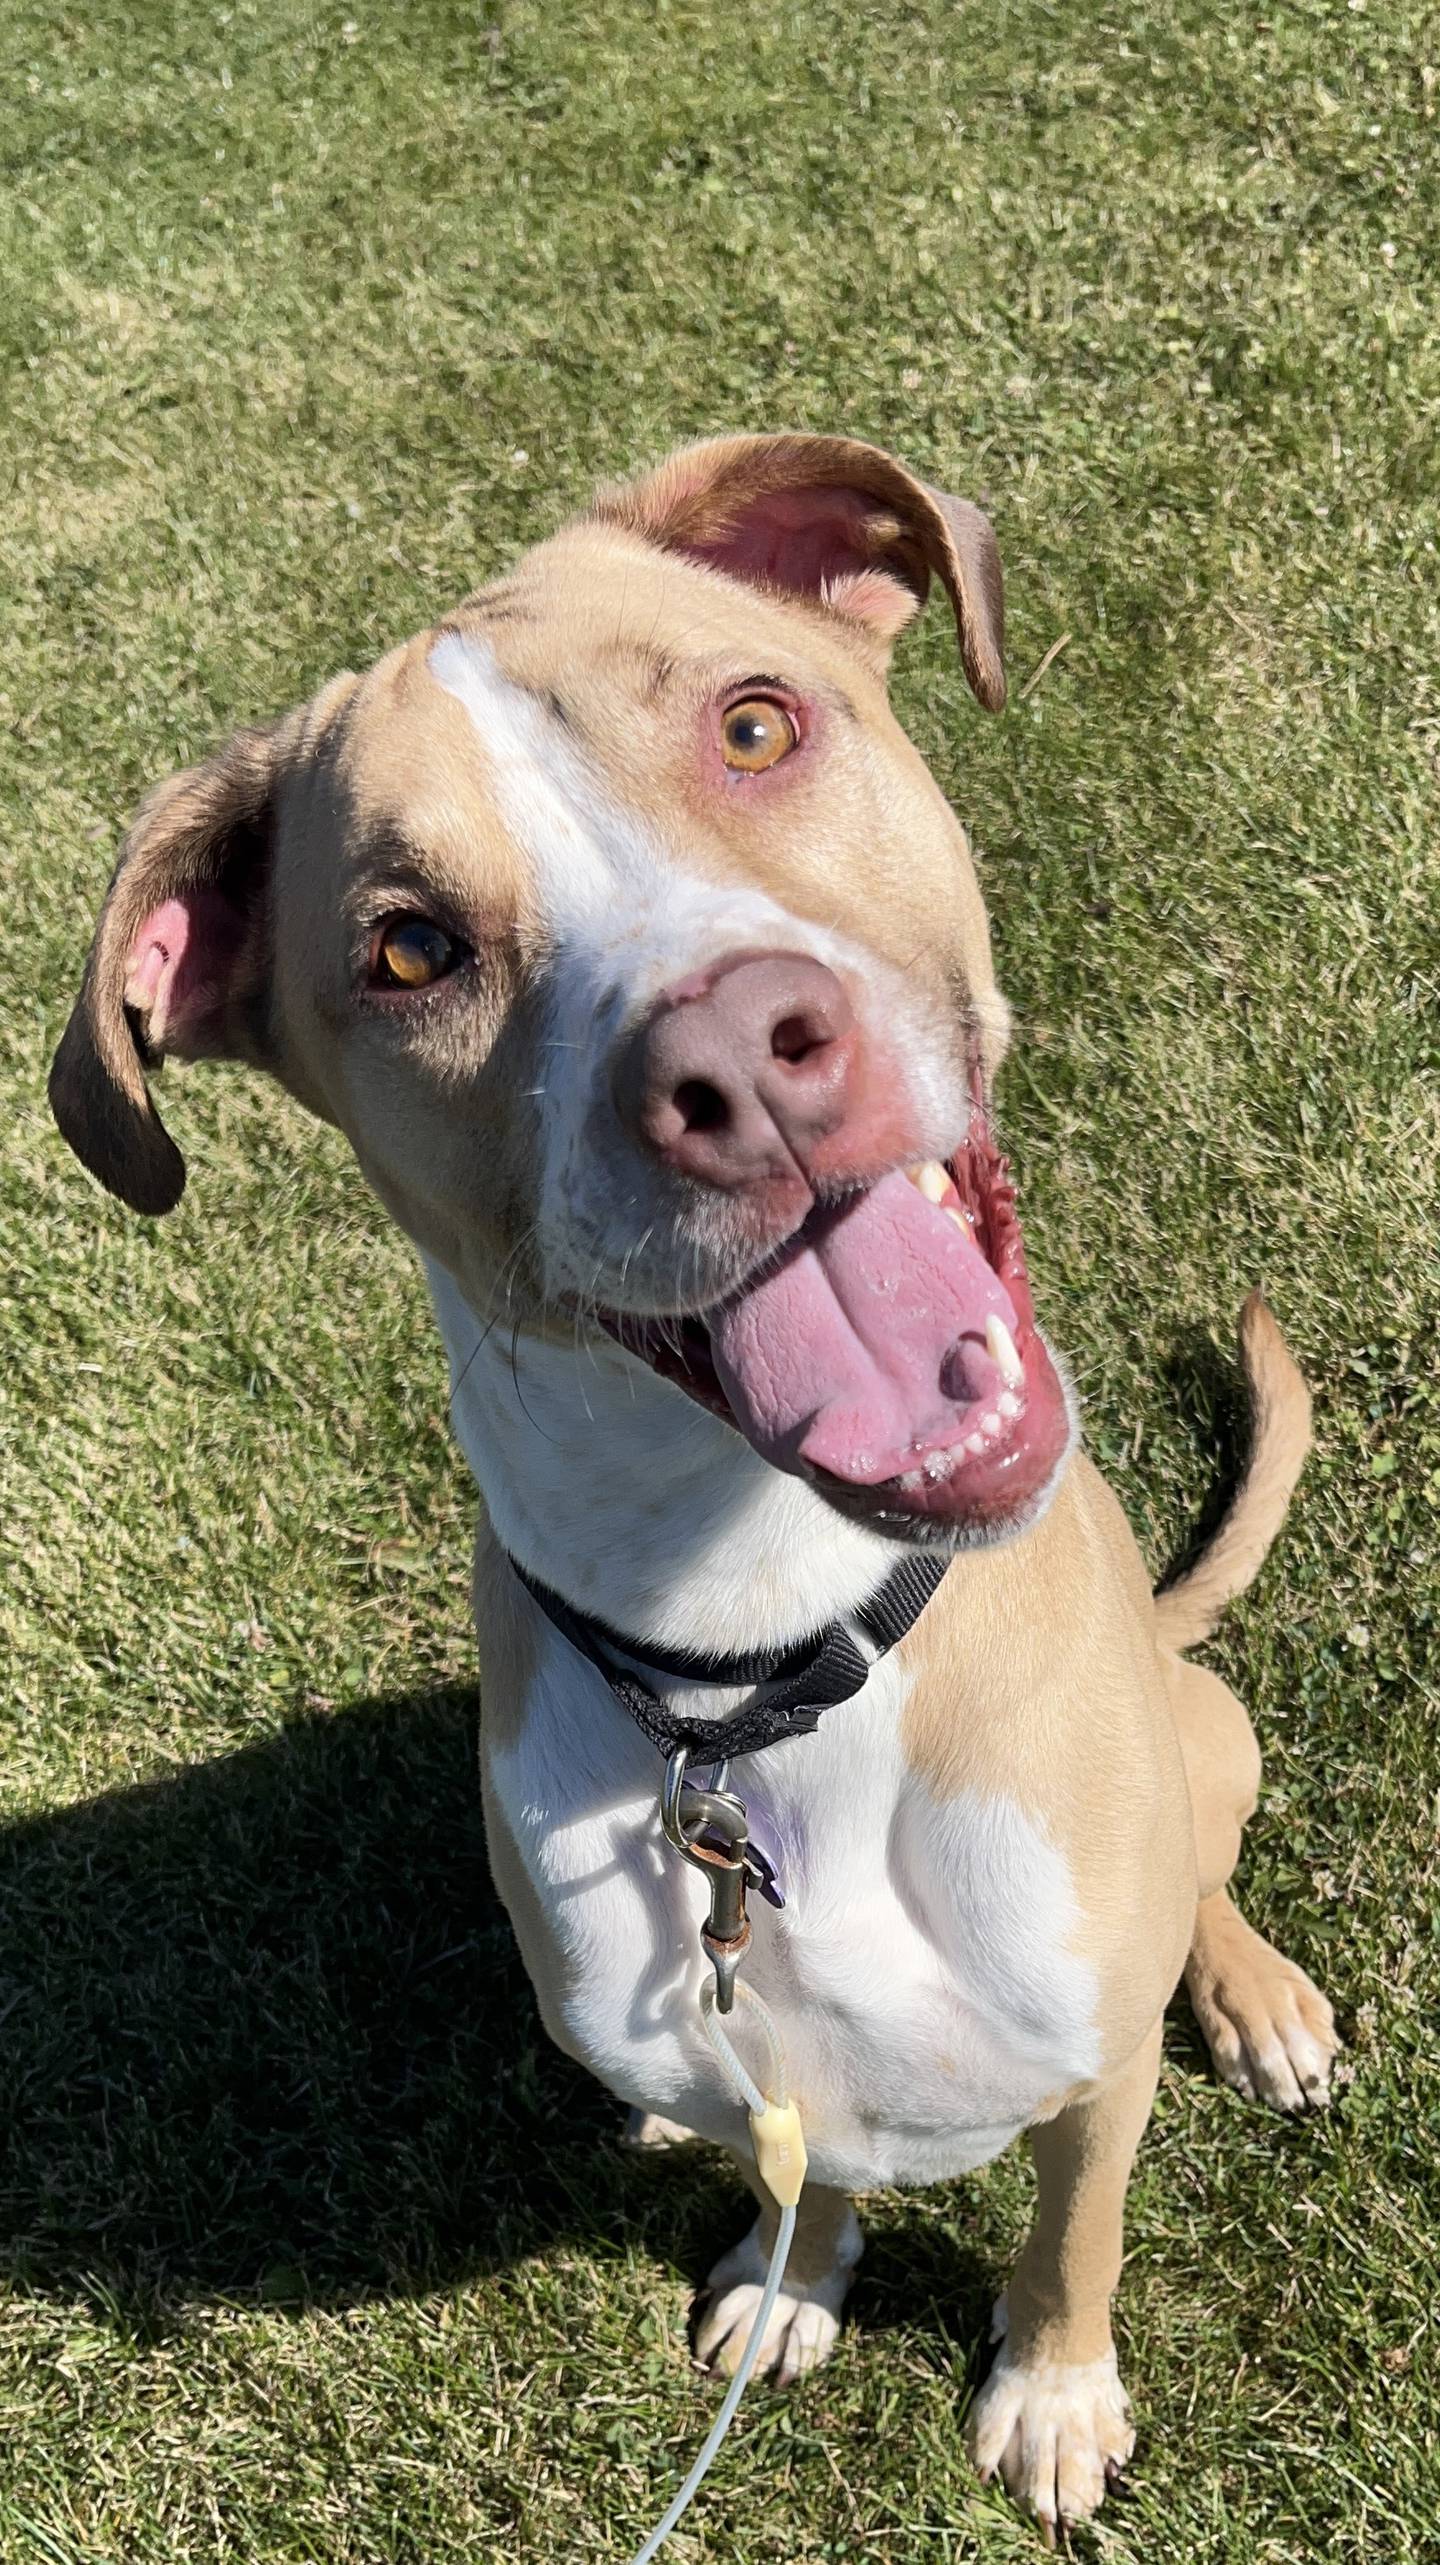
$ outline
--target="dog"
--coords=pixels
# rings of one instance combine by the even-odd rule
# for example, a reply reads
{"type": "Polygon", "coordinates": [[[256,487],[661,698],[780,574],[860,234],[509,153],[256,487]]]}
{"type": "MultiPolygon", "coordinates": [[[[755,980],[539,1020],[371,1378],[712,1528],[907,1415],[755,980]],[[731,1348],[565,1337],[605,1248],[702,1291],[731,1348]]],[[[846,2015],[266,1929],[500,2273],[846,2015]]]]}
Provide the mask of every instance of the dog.
{"type": "MultiPolygon", "coordinates": [[[[663,1839],[657,1744],[627,1712],[624,1684],[714,1753],[822,1631],[840,1632],[858,1667],[853,1694],[737,1762],[735,1778],[785,1901],[756,1911],[745,1973],[779,2023],[813,2174],[762,2357],[783,2382],[829,2355],[861,2246],[852,2193],[961,2175],[1027,2132],[1039,2185],[1035,2222],[996,2313],[997,2352],[968,2419],[973,2457],[1050,2528],[1092,2513],[1134,2445],[1111,2332],[1125,2189],[1155,2088],[1163,2011],[1182,1973],[1220,2075],[1287,2111],[1325,2101],[1336,2035],[1326,1999],[1243,1920],[1227,1888],[1258,1787],[1259,1751],[1239,1701],[1186,1655],[1255,1574],[1281,1523],[1309,1441],[1306,1388],[1258,1294],[1240,1321],[1254,1440],[1233,1508],[1193,1570],[1156,1596],[1118,1503],[1077,1443],[1073,1398],[1035,1317],[1015,1196],[994,1138],[994,1085],[1011,1033],[966,837],[886,698],[891,647],[939,581],[978,705],[1004,703],[1002,572],[988,520],[864,442],[782,433],[710,440],[615,488],[429,630],[151,792],[127,835],[50,1082],[59,1128],[97,1178],[142,1214],[173,1206],[185,1171],[148,1088],[164,1058],[246,1060],[345,1133],[369,1185],[419,1250],[448,1350],[458,1434],[484,1499],[474,1580],[489,1854],[551,2037],[633,2109],[642,2139],[696,2132],[750,2164],[744,2117],[700,2030],[705,1882],[663,1839]],[[925,1606],[882,1647],[859,1616],[917,1559],[929,1568],[925,1606]]],[[[698,2353],[733,2372],[758,2302],[775,2212],[768,2208],[710,2276],[698,2353]]]]}

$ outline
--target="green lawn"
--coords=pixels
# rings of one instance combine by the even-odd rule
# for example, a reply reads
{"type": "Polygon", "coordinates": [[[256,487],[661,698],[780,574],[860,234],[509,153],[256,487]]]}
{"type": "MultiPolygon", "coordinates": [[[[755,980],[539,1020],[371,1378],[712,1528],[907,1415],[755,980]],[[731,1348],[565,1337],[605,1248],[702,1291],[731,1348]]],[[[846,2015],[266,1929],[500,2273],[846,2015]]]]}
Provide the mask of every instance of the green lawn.
{"type": "MultiPolygon", "coordinates": [[[[1436,1540],[1440,1493],[1436,1192],[1440,19],[1404,0],[1301,0],[1268,13],[1024,0],[443,4],[10,0],[0,84],[1,880],[15,974],[4,1016],[0,1934],[0,2557],[43,2565],[625,2559],[661,2506],[715,2399],[685,2362],[689,2292],[744,2213],[719,2160],[628,2161],[610,2103],[547,2048],[486,1876],[473,1778],[467,1479],[445,1433],[442,1368],[412,1267],[331,1135],[236,1073],[175,1080],[167,1108],[193,1165],[182,1211],[150,1228],[100,1196],[52,1132],[41,1091],[122,822],[149,780],[430,619],[609,475],[712,428],[796,424],[872,435],[992,509],[1008,569],[1015,695],[1002,722],[973,713],[939,612],[901,649],[899,706],[977,838],[1019,1040],[1004,1088],[1045,1314],[1081,1380],[1090,1433],[1159,1571],[1235,1456],[1228,1332],[1245,1288],[1262,1278],[1317,1391],[1318,1449],[1279,1555],[1214,1652],[1256,1710],[1268,1774],[1241,1879],[1251,1912],[1326,1983],[1351,2044],[1334,2114],[1292,2127],[1217,2088],[1181,2014],[1134,2189],[1119,2338],[1143,2428],[1133,2498],[1075,2546],[1126,2561],[1433,2557],[1440,2455],[1430,2323],[1437,2257],[1436,1540]]],[[[869,2204],[870,2251],[834,2364],[786,2400],[757,2390],[674,2558],[764,2564],[1027,2556],[1035,2534],[969,2478],[959,2436],[991,2296],[1025,2222],[1020,2158],[950,2189],[869,2204]]]]}

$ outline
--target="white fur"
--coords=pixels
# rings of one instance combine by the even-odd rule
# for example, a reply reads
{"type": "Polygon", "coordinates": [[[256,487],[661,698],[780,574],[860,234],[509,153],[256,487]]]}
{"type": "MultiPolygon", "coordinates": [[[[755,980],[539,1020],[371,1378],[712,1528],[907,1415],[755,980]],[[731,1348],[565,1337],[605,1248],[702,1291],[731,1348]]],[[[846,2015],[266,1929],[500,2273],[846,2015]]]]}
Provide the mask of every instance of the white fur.
{"type": "MultiPolygon", "coordinates": [[[[968,1792],[938,1806],[904,1760],[900,1729],[908,1678],[892,1654],[853,1700],[827,1712],[818,1731],[736,1767],[761,1837],[781,1847],[788,1903],[782,1915],[755,1901],[748,1977],[775,2012],[804,2114],[814,2179],[844,2189],[945,2178],[990,2158],[1053,2094],[1098,2064],[1094,1975],[1072,1949],[1077,1909],[1064,1858],[1012,1800],[968,1792]]],[[[840,1523],[812,1492],[764,1467],[738,1437],[621,1355],[595,1361],[531,1343],[518,1349],[519,1382],[444,1275],[431,1274],[451,1356],[457,1425],[500,1536],[532,1570],[616,1625],[659,1642],[725,1650],[786,1641],[863,1601],[894,1556],[888,1545],[840,1523]]],[[[488,1776],[546,1919],[547,1947],[525,1953],[549,2000],[546,2026],[623,2100],[737,2146],[744,2121],[697,2025],[703,1885],[665,1846],[658,1826],[659,1759],[617,1705],[601,1677],[535,1612],[537,1671],[515,1743],[491,1749],[488,1776]]]]}
{"type": "Polygon", "coordinates": [[[513,1342],[502,1322],[486,1333],[448,1273],[427,1258],[425,1268],[450,1358],[453,1424],[500,1540],[532,1573],[613,1625],[660,1645],[722,1653],[790,1643],[868,1598],[900,1554],[899,1547],[860,1525],[847,1525],[804,1482],[771,1468],[728,1426],[609,1341],[551,1345],[527,1336],[513,1342]]]}
{"type": "MultiPolygon", "coordinates": [[[[863,2252],[862,2232],[852,2210],[846,2210],[830,2269],[802,2284],[789,2278],[779,2294],[759,2353],[760,2366],[782,2387],[823,2363],[833,2349],[846,2296],[863,2252]]],[[[760,2220],[712,2269],[706,2282],[709,2295],[696,2330],[696,2356],[700,2362],[724,2375],[733,2375],[746,2346],[762,2293],[770,2255],[760,2220]]]]}
{"type": "MultiPolygon", "coordinates": [[[[704,1305],[705,1293],[676,1294],[674,1247],[667,1237],[652,1246],[645,1171],[621,1137],[608,1103],[609,1073],[617,1042],[671,982],[741,948],[802,952],[839,970],[906,1063],[920,1155],[948,1155],[963,1138],[970,1113],[965,1084],[942,1027],[928,1015],[912,981],[829,930],[797,918],[752,885],[706,880],[679,846],[660,843],[647,823],[618,804],[563,726],[537,696],[504,676],[487,641],[450,631],[433,644],[427,663],[434,678],[466,711],[481,742],[497,811],[530,869],[555,955],[549,974],[549,1021],[541,1072],[544,1103],[537,1231],[550,1292],[601,1296],[617,1305],[661,1311],[704,1305]]],[[[654,1204],[656,1226],[669,1226],[669,1200],[654,1204]]]]}
{"type": "Polygon", "coordinates": [[[1067,2364],[1053,2361],[1018,2362],[1003,2340],[971,2413],[968,2435],[973,2460],[984,2477],[999,2470],[1009,2491],[1047,2522],[1086,2518],[1105,2498],[1107,2464],[1122,2466],[1132,2451],[1135,2437],[1113,2347],[1092,2362],[1067,2364]]]}
{"type": "MultiPolygon", "coordinates": [[[[736,1772],[762,1840],[779,1846],[788,1904],[780,1915],[755,1900],[747,1976],[778,2019],[818,2181],[843,2189],[944,2178],[986,2160],[1051,2096],[1098,2065],[1094,1975],[1073,1949],[1077,1905],[1062,1854],[1015,1801],[967,1792],[938,1807],[908,1767],[900,1741],[907,1677],[894,1654],[816,1732],[741,1763],[736,1772]]],[[[895,1545],[840,1519],[802,1482],[772,1470],[731,1430],[608,1342],[553,1343],[483,1328],[448,1275],[428,1269],[450,1356],[456,1427],[502,1544],[570,1601],[649,1643],[725,1652],[793,1641],[867,1600],[897,1555],[895,1545]]],[[[615,802],[540,699],[506,679],[483,640],[448,633],[431,649],[431,674],[466,710],[482,745],[497,812],[530,869],[553,947],[538,1230],[550,1291],[600,1292],[645,1307],[634,1224],[644,1170],[608,1140],[604,1101],[615,1042],[669,981],[742,944],[806,951],[841,969],[909,1062],[929,1154],[949,1154],[969,1113],[945,1034],[923,1020],[905,978],[746,885],[708,881],[615,802]]],[[[665,1846],[658,1824],[659,1759],[619,1708],[604,1681],[522,1597],[534,1625],[536,1672],[523,1716],[488,1754],[488,1779],[533,1888],[541,1945],[526,1950],[553,2035],[621,2097],[706,2136],[741,2145],[745,2122],[699,2028],[701,1880],[665,1846]]],[[[820,2357],[825,2329],[823,2307],[795,2334],[795,2356],[820,2357]]],[[[686,1705],[722,1720],[733,1702],[702,1691],[686,1705]]]]}

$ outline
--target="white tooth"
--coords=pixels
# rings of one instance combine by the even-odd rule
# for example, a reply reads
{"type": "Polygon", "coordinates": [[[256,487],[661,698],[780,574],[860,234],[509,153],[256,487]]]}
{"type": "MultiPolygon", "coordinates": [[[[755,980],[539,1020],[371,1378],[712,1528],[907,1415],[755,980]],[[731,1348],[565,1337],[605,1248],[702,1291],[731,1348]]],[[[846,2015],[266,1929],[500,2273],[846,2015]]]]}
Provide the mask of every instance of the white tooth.
{"type": "Polygon", "coordinates": [[[986,1345],[991,1358],[996,1365],[1007,1388],[1013,1390],[1021,1385],[1024,1377],[1023,1366],[1012,1336],[1004,1321],[993,1311],[986,1320],[986,1345]]]}
{"type": "Polygon", "coordinates": [[[968,1223],[961,1211],[954,1207],[946,1205],[944,1215],[951,1219],[964,1236],[968,1239],[971,1233],[968,1223]]]}
{"type": "Polygon", "coordinates": [[[1002,1393],[997,1403],[1001,1416],[1011,1420],[1018,1417],[1022,1411],[1023,1402],[1008,1390],[1002,1393]]]}
{"type": "Polygon", "coordinates": [[[964,1448],[973,1455],[980,1455],[986,1449],[985,1438],[982,1433],[974,1433],[965,1438],[964,1448]]]}
{"type": "Polygon", "coordinates": [[[1002,1421],[998,1412],[991,1411],[981,1419],[981,1431],[984,1438],[991,1439],[999,1433],[1002,1421]]]}
{"type": "Polygon", "coordinates": [[[933,1204],[939,1205],[943,1200],[950,1181],[945,1169],[936,1161],[924,1162],[913,1171],[913,1179],[925,1198],[933,1204]]]}

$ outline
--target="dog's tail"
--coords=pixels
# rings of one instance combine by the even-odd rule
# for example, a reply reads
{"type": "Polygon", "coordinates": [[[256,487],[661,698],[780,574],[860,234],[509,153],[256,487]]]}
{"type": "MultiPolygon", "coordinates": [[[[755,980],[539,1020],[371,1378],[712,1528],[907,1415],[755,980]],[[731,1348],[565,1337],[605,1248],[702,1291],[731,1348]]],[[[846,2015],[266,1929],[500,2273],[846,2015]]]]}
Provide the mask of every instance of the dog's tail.
{"type": "Polygon", "coordinates": [[[1227,1604],[1251,1584],[1283,1522],[1310,1443],[1311,1394],[1259,1289],[1246,1299],[1239,1318],[1239,1350],[1251,1404],[1250,1450],[1245,1474],[1216,1533],[1190,1569],[1155,1595],[1157,1630],[1163,1645],[1180,1652],[1210,1636],[1227,1604]]]}

